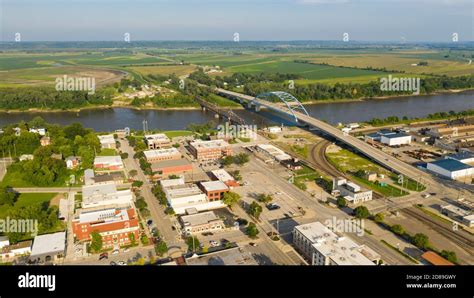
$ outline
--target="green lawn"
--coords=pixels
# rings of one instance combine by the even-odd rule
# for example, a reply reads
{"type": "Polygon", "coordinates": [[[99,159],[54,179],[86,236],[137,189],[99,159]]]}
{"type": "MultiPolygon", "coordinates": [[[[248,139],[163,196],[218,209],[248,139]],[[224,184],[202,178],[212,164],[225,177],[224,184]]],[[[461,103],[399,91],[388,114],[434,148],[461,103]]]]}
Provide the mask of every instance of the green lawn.
{"type": "Polygon", "coordinates": [[[186,130],[176,130],[174,131],[165,131],[164,134],[168,136],[168,138],[180,137],[185,136],[189,136],[193,135],[193,132],[186,130]]]}
{"type": "Polygon", "coordinates": [[[102,149],[100,153],[96,154],[99,156],[113,156],[117,155],[117,151],[114,149],[108,148],[104,148],[106,149],[102,149]]]}
{"type": "Polygon", "coordinates": [[[8,210],[17,209],[23,207],[28,206],[35,203],[39,203],[48,202],[52,200],[57,194],[58,193],[22,193],[18,198],[14,206],[1,205],[0,208],[0,218],[5,218],[7,214],[8,210]]]}

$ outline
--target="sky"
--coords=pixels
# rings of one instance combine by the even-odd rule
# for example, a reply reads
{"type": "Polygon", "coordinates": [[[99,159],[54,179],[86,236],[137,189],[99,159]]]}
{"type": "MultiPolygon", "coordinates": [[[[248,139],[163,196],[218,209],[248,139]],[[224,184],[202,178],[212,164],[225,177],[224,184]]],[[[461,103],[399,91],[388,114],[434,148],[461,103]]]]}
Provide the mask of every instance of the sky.
{"type": "Polygon", "coordinates": [[[450,42],[456,32],[460,41],[474,40],[474,0],[0,0],[0,41],[13,41],[16,33],[20,33],[22,41],[104,41],[123,40],[125,33],[129,33],[132,40],[233,40],[234,34],[238,32],[240,40],[341,40],[346,32],[350,40],[367,41],[433,41],[450,42]]]}

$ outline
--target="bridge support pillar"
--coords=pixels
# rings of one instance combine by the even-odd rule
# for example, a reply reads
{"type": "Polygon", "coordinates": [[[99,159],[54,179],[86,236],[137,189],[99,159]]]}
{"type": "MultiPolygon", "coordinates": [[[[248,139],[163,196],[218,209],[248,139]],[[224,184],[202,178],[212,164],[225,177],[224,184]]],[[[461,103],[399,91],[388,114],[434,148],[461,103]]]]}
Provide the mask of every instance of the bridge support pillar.
{"type": "Polygon", "coordinates": [[[260,112],[261,106],[259,105],[255,105],[255,110],[256,112],[260,112]]]}
{"type": "Polygon", "coordinates": [[[252,108],[252,104],[253,103],[249,102],[248,101],[247,106],[250,110],[252,108]]]}

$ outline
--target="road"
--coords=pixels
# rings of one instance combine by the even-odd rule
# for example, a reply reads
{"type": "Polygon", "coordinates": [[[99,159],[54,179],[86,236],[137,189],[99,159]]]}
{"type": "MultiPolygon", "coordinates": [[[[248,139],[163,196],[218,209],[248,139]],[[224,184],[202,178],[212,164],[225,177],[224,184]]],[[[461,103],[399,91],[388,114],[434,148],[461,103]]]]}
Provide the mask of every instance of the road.
{"type": "Polygon", "coordinates": [[[122,152],[128,153],[128,158],[124,160],[125,167],[128,171],[132,170],[136,170],[138,174],[137,174],[136,178],[141,181],[145,182],[141,189],[141,194],[144,198],[147,204],[151,214],[151,216],[163,239],[167,244],[169,249],[169,253],[177,256],[186,252],[187,248],[184,242],[179,236],[177,232],[172,229],[173,224],[171,220],[164,212],[164,207],[160,205],[158,201],[151,191],[152,185],[153,184],[147,183],[148,179],[140,167],[136,159],[133,157],[135,153],[134,149],[130,146],[126,140],[120,140],[121,148],[122,152]]]}

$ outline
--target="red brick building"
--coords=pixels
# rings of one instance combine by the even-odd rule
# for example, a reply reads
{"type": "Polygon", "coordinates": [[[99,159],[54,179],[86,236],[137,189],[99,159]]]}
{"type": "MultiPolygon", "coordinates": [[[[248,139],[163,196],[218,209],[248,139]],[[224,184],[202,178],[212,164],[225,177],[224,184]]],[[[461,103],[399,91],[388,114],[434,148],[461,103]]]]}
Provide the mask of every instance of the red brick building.
{"type": "Polygon", "coordinates": [[[232,156],[232,149],[230,145],[226,141],[222,140],[213,140],[207,141],[197,140],[190,143],[189,149],[191,154],[199,161],[212,161],[217,160],[225,156],[232,156]]]}
{"type": "Polygon", "coordinates": [[[95,231],[99,233],[102,237],[103,244],[103,248],[117,248],[131,244],[130,234],[134,234],[135,241],[139,242],[139,227],[138,218],[136,214],[135,209],[131,208],[127,209],[120,209],[112,208],[95,211],[83,212],[77,218],[72,221],[75,240],[90,240],[91,238],[90,234],[95,231]]]}
{"type": "Polygon", "coordinates": [[[209,202],[215,201],[222,200],[225,193],[229,192],[229,188],[226,184],[221,181],[209,181],[205,182],[201,182],[199,185],[200,189],[205,193],[208,198],[209,202]]]}

